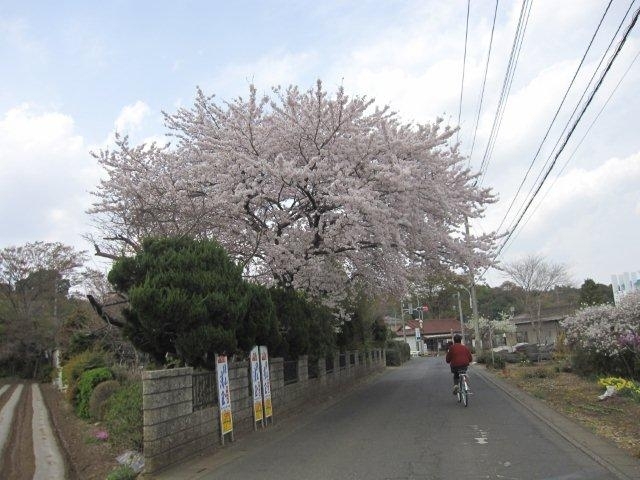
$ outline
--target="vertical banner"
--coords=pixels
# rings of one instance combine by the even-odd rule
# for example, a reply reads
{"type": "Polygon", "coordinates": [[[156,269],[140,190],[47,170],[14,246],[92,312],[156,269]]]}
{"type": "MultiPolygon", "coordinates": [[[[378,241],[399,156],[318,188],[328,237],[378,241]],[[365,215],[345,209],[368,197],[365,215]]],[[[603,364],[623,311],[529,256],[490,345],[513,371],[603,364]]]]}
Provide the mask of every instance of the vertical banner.
{"type": "Polygon", "coordinates": [[[272,402],[271,397],[269,364],[268,355],[268,351],[266,346],[260,346],[259,348],[262,383],[262,387],[264,410],[264,416],[266,420],[271,417],[273,421],[272,402]]]}
{"type": "Polygon", "coordinates": [[[223,355],[216,355],[216,370],[217,384],[219,407],[221,430],[222,443],[224,444],[224,435],[231,432],[233,437],[233,426],[231,406],[231,400],[227,357],[223,355]]]}
{"type": "Polygon", "coordinates": [[[255,423],[259,422],[263,424],[263,410],[262,387],[260,365],[260,360],[259,349],[256,345],[250,352],[251,385],[253,394],[254,429],[255,427],[255,423]]]}

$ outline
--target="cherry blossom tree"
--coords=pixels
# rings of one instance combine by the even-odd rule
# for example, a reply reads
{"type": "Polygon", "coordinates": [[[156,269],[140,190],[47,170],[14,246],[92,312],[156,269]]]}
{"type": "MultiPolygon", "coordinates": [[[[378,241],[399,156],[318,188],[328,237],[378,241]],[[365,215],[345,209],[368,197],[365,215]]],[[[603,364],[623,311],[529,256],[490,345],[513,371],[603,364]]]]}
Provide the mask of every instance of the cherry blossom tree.
{"type": "Polygon", "coordinates": [[[142,239],[148,236],[188,236],[196,238],[215,238],[242,265],[244,274],[263,282],[304,290],[313,296],[334,297],[354,284],[372,291],[403,291],[409,280],[464,266],[471,261],[476,269],[488,264],[495,237],[492,233],[464,239],[464,218],[477,218],[494,199],[489,189],[477,187],[465,161],[449,143],[455,129],[443,125],[441,118],[430,124],[404,124],[396,114],[365,97],[349,97],[341,87],[331,96],[318,80],[317,87],[304,92],[295,87],[273,89],[272,94],[260,97],[252,85],[248,97],[222,103],[198,90],[194,105],[164,116],[171,136],[176,139],[175,145],[130,145],[128,138],[118,138],[116,148],[94,154],[107,173],[96,190],[91,212],[102,239],[94,239],[97,254],[116,258],[138,250],[142,239]]]}

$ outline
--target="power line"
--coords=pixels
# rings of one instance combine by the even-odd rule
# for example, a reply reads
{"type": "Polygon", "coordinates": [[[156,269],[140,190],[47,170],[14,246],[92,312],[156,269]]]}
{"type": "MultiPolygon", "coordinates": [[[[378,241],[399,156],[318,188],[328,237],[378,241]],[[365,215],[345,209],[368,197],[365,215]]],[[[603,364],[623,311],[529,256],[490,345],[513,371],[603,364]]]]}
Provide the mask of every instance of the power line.
{"type": "Polygon", "coordinates": [[[491,54],[496,20],[499,0],[496,0],[493,19],[490,39],[488,53],[483,79],[479,103],[478,109],[476,117],[475,125],[472,143],[469,155],[469,165],[471,160],[475,144],[477,132],[479,124],[479,119],[482,107],[486,81],[488,70],[491,54]]]}
{"type": "Polygon", "coordinates": [[[456,143],[458,143],[460,125],[463,96],[464,84],[466,63],[467,49],[468,32],[469,22],[470,4],[470,0],[468,0],[467,5],[466,25],[465,32],[465,39],[464,50],[462,75],[460,96],[458,118],[458,130],[456,134],[456,143]]]}
{"type": "Polygon", "coordinates": [[[535,179],[527,195],[520,206],[510,226],[506,231],[511,231],[516,220],[520,215],[525,207],[527,201],[526,199],[531,197],[535,189],[543,174],[552,160],[553,154],[560,144],[572,121],[575,117],[581,104],[595,80],[597,74],[608,55],[613,45],[616,38],[623,27],[636,0],[632,0],[624,16],[620,22],[607,47],[603,53],[589,81],[583,91],[563,129],[545,162],[535,179]]]}
{"type": "Polygon", "coordinates": [[[576,128],[600,87],[614,62],[626,41],[631,31],[635,25],[640,14],[640,8],[635,13],[633,18],[606,67],[590,95],[568,133],[541,181],[514,225],[498,250],[495,258],[498,258],[507,243],[517,228],[526,212],[544,184],[555,164],[559,156],[563,151],[576,128]]]}
{"type": "Polygon", "coordinates": [[[523,179],[518,188],[497,230],[500,231],[507,217],[516,201],[527,178],[541,151],[542,147],[545,142],[558,115],[567,98],[568,94],[574,83],[580,70],[583,65],[588,53],[590,50],[611,5],[613,0],[610,0],[596,28],[577,68],[551,121],[542,140],[539,145],[537,150],[525,174],[523,179]]]}
{"type": "Polygon", "coordinates": [[[521,228],[517,231],[510,241],[510,243],[503,248],[503,253],[514,242],[541,205],[544,201],[551,190],[566,168],[570,161],[571,161],[597,121],[607,105],[619,87],[626,76],[633,66],[640,55],[640,50],[638,52],[618,82],[587,129],[577,145],[565,162],[552,183],[546,191],[534,209],[525,221],[521,228]]]}
{"type": "Polygon", "coordinates": [[[520,14],[505,76],[492,127],[479,170],[483,176],[488,165],[493,147],[497,138],[502,118],[513,79],[526,29],[531,8],[532,2],[528,0],[523,0],[520,14]]]}

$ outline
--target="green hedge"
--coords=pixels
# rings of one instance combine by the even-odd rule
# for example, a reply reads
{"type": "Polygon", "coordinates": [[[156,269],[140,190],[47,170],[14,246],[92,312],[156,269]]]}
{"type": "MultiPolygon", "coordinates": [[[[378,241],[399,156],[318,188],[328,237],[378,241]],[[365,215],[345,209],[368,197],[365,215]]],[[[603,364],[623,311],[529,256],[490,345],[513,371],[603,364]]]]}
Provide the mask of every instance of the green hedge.
{"type": "Polygon", "coordinates": [[[386,357],[386,366],[398,366],[410,359],[410,348],[408,344],[404,342],[392,341],[387,342],[386,357]]]}
{"type": "Polygon", "coordinates": [[[95,387],[104,381],[113,379],[113,374],[109,368],[104,367],[97,368],[85,371],[79,378],[76,399],[76,412],[79,417],[86,420],[90,419],[89,407],[92,394],[95,387]]]}
{"type": "Polygon", "coordinates": [[[142,382],[132,382],[122,386],[122,388],[112,394],[106,402],[104,420],[106,426],[109,433],[109,440],[111,444],[118,448],[125,449],[133,449],[137,451],[142,451],[143,437],[142,382]]]}

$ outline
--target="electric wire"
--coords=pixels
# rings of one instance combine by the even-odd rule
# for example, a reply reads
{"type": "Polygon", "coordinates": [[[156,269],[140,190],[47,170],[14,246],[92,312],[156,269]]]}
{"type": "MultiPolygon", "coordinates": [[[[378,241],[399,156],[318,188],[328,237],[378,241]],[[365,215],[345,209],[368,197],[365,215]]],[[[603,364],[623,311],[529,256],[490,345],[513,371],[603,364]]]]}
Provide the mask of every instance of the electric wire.
{"type": "Polygon", "coordinates": [[[470,4],[470,0],[468,0],[467,3],[466,26],[465,31],[465,38],[464,49],[463,64],[461,84],[459,106],[458,117],[457,126],[458,124],[458,129],[456,133],[456,143],[458,143],[460,126],[462,104],[463,100],[464,82],[465,76],[466,62],[467,50],[468,32],[469,22],[470,4]]]}
{"type": "Polygon", "coordinates": [[[548,136],[571,89],[576,79],[578,74],[581,69],[599,31],[613,0],[610,0],[596,28],[577,68],[552,119],[525,174],[523,179],[520,184],[497,230],[500,231],[503,225],[518,197],[524,184],[536,161],[548,136]]]}
{"type": "Polygon", "coordinates": [[[499,257],[505,246],[517,228],[525,214],[541,189],[556,163],[559,156],[563,151],[576,128],[583,116],[602,84],[611,67],[618,56],[630,33],[636,24],[640,13],[640,8],[635,13],[633,18],[617,47],[614,53],[611,57],[605,69],[602,73],[597,83],[573,124],[570,130],[567,134],[560,148],[555,155],[554,158],[541,181],[537,187],[533,195],[529,200],[525,208],[499,248],[496,254],[495,259],[499,257]]]}
{"type": "MultiPolygon", "coordinates": [[[[623,26],[636,0],[632,0],[623,18],[619,24],[608,45],[602,55],[598,64],[594,70],[590,79],[583,91],[563,129],[543,166],[539,172],[528,193],[519,208],[507,231],[512,231],[514,227],[513,225],[520,216],[527,203],[527,199],[530,198],[543,174],[546,170],[553,157],[553,152],[555,152],[576,114],[581,104],[592,85],[601,66],[609,54],[612,46],[615,40],[623,26]]],[[[498,230],[499,231],[506,217],[506,214],[498,230]]]]}
{"type": "MultiPolygon", "coordinates": [[[[516,53],[515,63],[512,72],[507,91],[503,108],[498,124],[496,135],[493,140],[488,157],[481,175],[480,183],[482,183],[486,174],[488,168],[489,162],[493,155],[493,151],[494,151],[498,133],[501,127],[502,122],[504,118],[504,113],[506,109],[506,102],[509,96],[515,74],[515,66],[519,59],[520,53],[524,39],[524,31],[523,31],[516,53]]],[[[526,16],[524,29],[526,32],[526,28],[529,19],[532,3],[530,3],[526,16]]]]}
{"type": "Polygon", "coordinates": [[[518,237],[521,232],[523,231],[530,219],[534,216],[538,209],[544,201],[549,193],[553,188],[570,162],[573,158],[609,102],[633,66],[640,55],[640,50],[638,52],[606,100],[578,143],[575,148],[565,162],[552,183],[537,204],[520,229],[515,234],[503,250],[503,254],[518,237]]]}
{"type": "Polygon", "coordinates": [[[505,109],[509,93],[515,72],[522,43],[527,26],[532,3],[532,0],[523,0],[517,27],[502,88],[487,145],[480,166],[479,171],[481,175],[480,184],[487,169],[493,147],[497,138],[501,122],[501,119],[505,109]]]}
{"type": "Polygon", "coordinates": [[[473,154],[479,122],[480,115],[482,107],[488,71],[489,64],[491,56],[492,47],[499,0],[496,0],[492,25],[489,45],[487,59],[485,66],[478,109],[477,112],[473,137],[470,152],[468,158],[468,166],[469,166],[473,154]]]}

